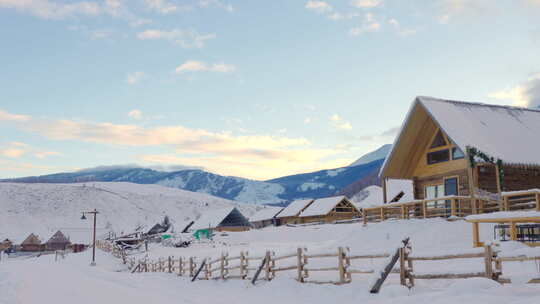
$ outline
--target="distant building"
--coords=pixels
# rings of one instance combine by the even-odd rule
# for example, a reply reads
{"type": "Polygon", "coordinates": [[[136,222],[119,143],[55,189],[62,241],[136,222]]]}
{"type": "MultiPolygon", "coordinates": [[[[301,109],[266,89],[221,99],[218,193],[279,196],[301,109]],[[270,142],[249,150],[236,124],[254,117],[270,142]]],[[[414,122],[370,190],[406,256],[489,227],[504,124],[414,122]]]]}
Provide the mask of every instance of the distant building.
{"type": "Polygon", "coordinates": [[[32,233],[21,243],[20,248],[21,251],[36,252],[44,251],[45,247],[42,243],[40,239],[34,234],[32,233]]]}
{"type": "Polygon", "coordinates": [[[250,229],[251,225],[249,221],[237,208],[233,207],[226,208],[210,211],[204,214],[198,219],[197,219],[190,229],[194,230],[207,229],[215,231],[245,231],[250,229]]]}
{"type": "Polygon", "coordinates": [[[299,216],[303,210],[305,210],[308,206],[314,202],[314,199],[300,199],[292,202],[279,213],[276,217],[277,221],[277,225],[295,224],[299,224],[300,222],[299,216]]]}
{"type": "Polygon", "coordinates": [[[249,218],[249,220],[252,226],[257,229],[263,228],[269,226],[276,225],[276,221],[275,217],[285,208],[268,206],[263,208],[249,218]]]}
{"type": "Polygon", "coordinates": [[[333,197],[329,197],[317,199],[301,212],[299,216],[299,223],[313,223],[317,222],[326,223],[330,223],[342,220],[349,220],[360,217],[361,213],[345,196],[337,196],[333,197]]]}
{"type": "Polygon", "coordinates": [[[65,250],[69,247],[71,243],[69,239],[59,230],[47,241],[46,245],[46,249],[51,251],[58,250],[65,250]]]}

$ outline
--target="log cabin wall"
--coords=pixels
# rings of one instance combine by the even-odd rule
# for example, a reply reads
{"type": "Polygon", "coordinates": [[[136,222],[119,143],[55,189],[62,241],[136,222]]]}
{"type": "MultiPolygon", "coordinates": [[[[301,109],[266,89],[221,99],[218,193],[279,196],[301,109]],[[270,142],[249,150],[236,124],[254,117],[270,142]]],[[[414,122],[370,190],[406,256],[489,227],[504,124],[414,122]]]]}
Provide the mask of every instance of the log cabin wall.
{"type": "Polygon", "coordinates": [[[468,174],[466,169],[459,169],[461,170],[456,170],[428,176],[419,177],[415,177],[413,181],[414,191],[414,195],[415,199],[425,199],[425,187],[428,186],[440,184],[444,184],[444,179],[450,177],[458,177],[458,194],[464,196],[470,195],[469,188],[468,174]]]}
{"type": "Polygon", "coordinates": [[[504,165],[503,169],[504,173],[503,191],[509,191],[526,190],[536,188],[540,189],[540,166],[512,165],[504,165]]]}
{"type": "Polygon", "coordinates": [[[497,184],[496,165],[486,164],[484,165],[479,165],[475,167],[475,172],[477,176],[478,180],[478,188],[492,193],[498,193],[497,184]]]}

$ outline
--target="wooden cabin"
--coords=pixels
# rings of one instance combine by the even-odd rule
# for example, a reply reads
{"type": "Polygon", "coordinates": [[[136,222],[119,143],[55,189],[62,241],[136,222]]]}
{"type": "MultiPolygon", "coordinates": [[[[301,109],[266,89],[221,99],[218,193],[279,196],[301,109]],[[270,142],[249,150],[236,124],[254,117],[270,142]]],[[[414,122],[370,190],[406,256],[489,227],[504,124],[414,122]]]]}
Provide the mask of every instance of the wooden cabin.
{"type": "Polygon", "coordinates": [[[31,233],[21,244],[20,247],[20,251],[35,252],[45,251],[45,247],[39,238],[35,234],[31,233]]]}
{"type": "Polygon", "coordinates": [[[59,250],[66,250],[71,244],[70,240],[59,230],[46,242],[46,250],[52,251],[59,250]]]}
{"type": "Polygon", "coordinates": [[[292,202],[279,213],[276,217],[276,226],[291,224],[300,224],[301,222],[299,216],[308,206],[314,202],[314,199],[300,199],[292,202]]]}
{"type": "Polygon", "coordinates": [[[248,219],[235,207],[226,208],[210,211],[204,214],[198,219],[195,222],[191,227],[192,230],[196,230],[207,229],[214,231],[244,231],[249,230],[251,226],[248,219]]]}
{"type": "MultiPolygon", "coordinates": [[[[417,97],[413,103],[392,148],[379,173],[382,180],[384,202],[388,204],[389,198],[385,189],[387,179],[406,179],[413,180],[414,200],[430,200],[428,208],[449,209],[450,200],[432,200],[439,198],[453,196],[467,198],[459,200],[457,208],[462,216],[481,210],[487,212],[503,210],[529,209],[534,208],[534,201],[530,204],[499,204],[505,192],[540,188],[540,111],[531,109],[446,100],[429,97],[417,97]],[[478,199],[484,201],[486,205],[478,205],[478,199]]],[[[532,191],[529,198],[515,198],[524,201],[539,200],[532,191]]]]}
{"type": "Polygon", "coordinates": [[[299,218],[300,223],[330,223],[342,220],[349,220],[357,218],[361,215],[360,211],[344,196],[337,196],[335,197],[330,197],[317,199],[300,213],[299,218]]]}
{"type": "Polygon", "coordinates": [[[266,206],[260,210],[255,213],[254,215],[249,218],[250,224],[251,222],[252,227],[258,229],[270,226],[276,225],[276,221],[275,217],[285,208],[277,207],[266,206]]]}

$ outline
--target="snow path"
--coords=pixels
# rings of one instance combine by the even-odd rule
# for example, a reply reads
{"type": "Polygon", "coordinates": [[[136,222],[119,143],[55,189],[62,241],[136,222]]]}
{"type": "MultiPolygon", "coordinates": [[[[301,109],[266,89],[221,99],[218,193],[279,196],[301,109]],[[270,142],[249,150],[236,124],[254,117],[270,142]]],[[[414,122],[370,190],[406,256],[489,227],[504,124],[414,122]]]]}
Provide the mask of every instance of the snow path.
{"type": "Polygon", "coordinates": [[[373,303],[496,303],[538,303],[540,299],[540,286],[530,285],[512,285],[502,286],[485,279],[457,280],[448,289],[419,287],[412,291],[397,285],[385,285],[380,295],[370,295],[367,291],[367,285],[354,283],[344,286],[326,286],[297,283],[289,279],[277,279],[269,283],[262,282],[255,286],[251,286],[248,281],[233,280],[227,281],[200,281],[192,283],[187,279],[164,273],[132,274],[124,271],[118,272],[125,268],[103,252],[99,252],[97,257],[98,267],[88,267],[90,252],[80,254],[71,254],[64,260],[54,263],[54,256],[44,256],[39,258],[2,262],[0,266],[0,304],[11,304],[56,303],[60,304],[77,303],[81,304],[100,303],[127,303],[134,304],[185,303],[189,304],[220,303],[333,303],[337,302],[350,303],[356,302],[373,303]]]}

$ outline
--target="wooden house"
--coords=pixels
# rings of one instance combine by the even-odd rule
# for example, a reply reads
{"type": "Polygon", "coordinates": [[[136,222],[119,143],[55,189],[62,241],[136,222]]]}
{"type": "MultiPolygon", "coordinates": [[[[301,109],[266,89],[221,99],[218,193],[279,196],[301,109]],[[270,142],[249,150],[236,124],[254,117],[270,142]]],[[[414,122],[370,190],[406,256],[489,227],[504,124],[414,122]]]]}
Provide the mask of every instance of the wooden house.
{"type": "MultiPolygon", "coordinates": [[[[382,180],[384,202],[388,203],[389,198],[385,189],[387,179],[406,179],[413,180],[414,200],[430,200],[428,208],[449,208],[450,201],[438,198],[453,196],[463,198],[458,201],[462,215],[474,213],[480,208],[485,207],[485,211],[511,210],[498,203],[491,207],[478,205],[479,199],[487,204],[491,201],[501,201],[505,192],[540,188],[540,110],[446,100],[427,97],[417,97],[413,103],[392,148],[379,173],[382,180]]],[[[523,204],[519,209],[530,208],[534,205],[523,204]]]]}
{"type": "Polygon", "coordinates": [[[40,239],[34,234],[32,233],[21,243],[20,247],[20,251],[37,252],[44,251],[45,247],[42,243],[40,239]]]}
{"type": "Polygon", "coordinates": [[[67,250],[71,243],[69,239],[59,230],[46,242],[45,247],[46,245],[46,250],[52,251],[59,250],[67,250]]]}
{"type": "Polygon", "coordinates": [[[301,212],[299,216],[299,221],[302,223],[312,223],[316,222],[329,223],[341,220],[348,220],[359,217],[361,214],[359,210],[344,196],[337,196],[331,197],[317,199],[301,212]]]}
{"type": "Polygon", "coordinates": [[[214,231],[244,231],[249,230],[251,226],[248,219],[235,207],[226,208],[210,211],[204,214],[198,219],[195,222],[191,227],[192,230],[208,229],[214,231]]]}
{"type": "Polygon", "coordinates": [[[263,208],[250,217],[249,220],[253,228],[260,229],[269,226],[276,225],[276,221],[275,217],[285,208],[268,206],[263,208]]]}
{"type": "Polygon", "coordinates": [[[314,202],[314,199],[300,199],[292,202],[286,207],[275,217],[277,226],[291,224],[300,224],[301,222],[299,216],[308,206],[314,202]]]}

